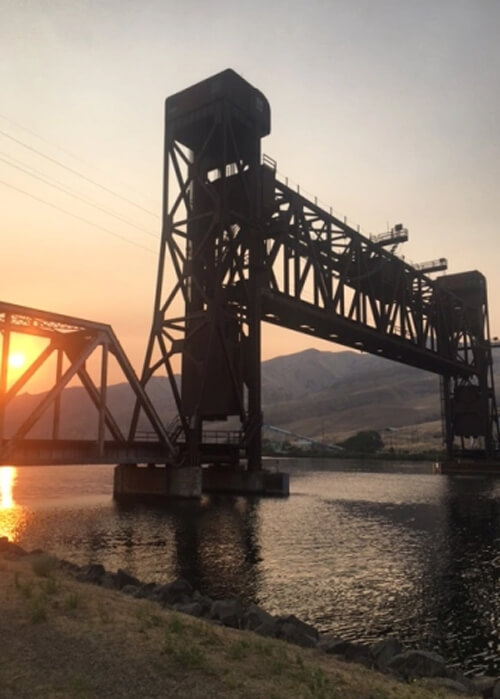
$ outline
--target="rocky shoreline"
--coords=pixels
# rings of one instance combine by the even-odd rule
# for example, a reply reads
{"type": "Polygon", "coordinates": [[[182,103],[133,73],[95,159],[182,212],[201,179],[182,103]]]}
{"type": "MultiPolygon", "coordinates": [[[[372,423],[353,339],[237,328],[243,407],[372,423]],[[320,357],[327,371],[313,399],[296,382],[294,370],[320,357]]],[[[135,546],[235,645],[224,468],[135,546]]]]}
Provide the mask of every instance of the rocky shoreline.
{"type": "Polygon", "coordinates": [[[483,676],[470,678],[465,676],[460,670],[447,664],[444,658],[433,652],[405,648],[397,638],[388,638],[370,645],[354,643],[333,635],[322,634],[313,626],[302,621],[293,614],[274,616],[258,605],[242,603],[239,599],[213,599],[195,590],[187,580],[179,579],[163,584],[141,581],[123,569],[114,572],[108,571],[100,563],[81,566],[66,560],[56,558],[40,550],[28,552],[5,537],[0,537],[0,554],[3,558],[12,560],[27,558],[51,559],[55,567],[81,583],[92,584],[137,598],[149,600],[167,609],[203,619],[210,623],[244,631],[251,631],[264,637],[277,639],[306,648],[311,648],[349,663],[356,663],[388,675],[403,682],[424,678],[435,688],[466,695],[479,695],[485,698],[500,699],[500,678],[483,676]]]}

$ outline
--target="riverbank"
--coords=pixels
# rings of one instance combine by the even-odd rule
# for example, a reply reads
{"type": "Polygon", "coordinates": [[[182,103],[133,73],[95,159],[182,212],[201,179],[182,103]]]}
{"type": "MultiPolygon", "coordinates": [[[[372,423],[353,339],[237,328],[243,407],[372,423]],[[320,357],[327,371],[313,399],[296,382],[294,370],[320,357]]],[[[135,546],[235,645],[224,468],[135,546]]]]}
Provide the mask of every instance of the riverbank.
{"type": "Polygon", "coordinates": [[[12,543],[0,551],[0,636],[4,641],[0,661],[1,696],[5,699],[31,697],[177,697],[184,698],[229,697],[233,698],[292,697],[316,698],[411,697],[418,698],[456,696],[441,680],[421,679],[407,684],[353,662],[348,663],[316,648],[310,649],[187,615],[146,599],[139,599],[126,594],[127,585],[120,591],[78,581],[91,573],[39,553],[25,555],[12,543]]]}

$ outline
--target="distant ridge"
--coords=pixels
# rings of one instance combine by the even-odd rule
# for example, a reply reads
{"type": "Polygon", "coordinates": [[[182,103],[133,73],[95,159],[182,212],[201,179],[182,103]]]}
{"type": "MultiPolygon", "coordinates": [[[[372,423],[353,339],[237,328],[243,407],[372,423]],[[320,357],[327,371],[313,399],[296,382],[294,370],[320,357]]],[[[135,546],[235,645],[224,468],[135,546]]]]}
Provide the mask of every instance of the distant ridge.
{"type": "MultiPolygon", "coordinates": [[[[309,437],[334,441],[343,439],[361,429],[371,429],[397,431],[435,446],[440,446],[440,419],[439,376],[372,355],[350,351],[331,352],[308,349],[300,352],[267,360],[262,365],[262,387],[265,422],[309,437]]],[[[66,389],[62,401],[63,418],[61,435],[70,438],[85,438],[95,435],[96,411],[81,387],[66,389]]],[[[133,404],[132,392],[125,383],[108,387],[108,400],[124,430],[128,424],[133,404]]],[[[160,414],[167,424],[174,418],[175,412],[168,382],[165,378],[157,377],[151,380],[148,390],[160,414]]],[[[9,414],[8,429],[19,423],[23,413],[38,403],[44,394],[33,395],[23,394],[15,400],[9,414]]],[[[32,432],[32,436],[50,435],[50,413],[40,423],[32,432]]],[[[496,370],[496,383],[500,389],[500,371],[496,370]]]]}

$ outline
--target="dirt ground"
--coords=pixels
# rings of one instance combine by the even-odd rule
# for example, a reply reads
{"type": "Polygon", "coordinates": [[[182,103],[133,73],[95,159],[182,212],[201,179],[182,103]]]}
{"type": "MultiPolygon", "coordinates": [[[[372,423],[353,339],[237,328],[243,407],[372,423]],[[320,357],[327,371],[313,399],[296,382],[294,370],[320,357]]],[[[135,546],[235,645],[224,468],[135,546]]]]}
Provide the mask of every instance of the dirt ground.
{"type": "Polygon", "coordinates": [[[40,567],[36,558],[27,557],[17,560],[0,559],[0,695],[1,699],[90,698],[138,698],[175,697],[181,699],[237,698],[276,699],[304,698],[381,699],[385,697],[419,698],[457,696],[442,690],[432,690],[418,684],[406,685],[356,665],[343,663],[331,657],[245,632],[228,629],[163,609],[152,602],[130,598],[121,593],[77,582],[59,570],[54,562],[40,567]]]}

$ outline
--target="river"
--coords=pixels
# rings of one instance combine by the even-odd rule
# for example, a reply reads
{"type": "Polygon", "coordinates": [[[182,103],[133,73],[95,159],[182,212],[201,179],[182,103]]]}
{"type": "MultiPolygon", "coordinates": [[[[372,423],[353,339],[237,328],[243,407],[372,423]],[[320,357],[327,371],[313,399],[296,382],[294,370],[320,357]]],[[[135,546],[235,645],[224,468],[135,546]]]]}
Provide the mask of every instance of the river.
{"type": "Polygon", "coordinates": [[[366,643],[393,634],[409,645],[436,650],[471,673],[500,674],[500,481],[492,478],[452,477],[432,474],[431,464],[296,459],[282,462],[279,467],[291,473],[291,496],[287,499],[247,499],[235,497],[203,497],[200,502],[175,502],[163,508],[142,505],[118,506],[112,499],[112,466],[0,467],[0,533],[28,548],[42,548],[78,563],[100,562],[110,569],[125,568],[143,580],[165,582],[179,576],[189,579],[198,589],[214,597],[233,596],[256,601],[274,614],[292,612],[321,630],[366,643]]]}

